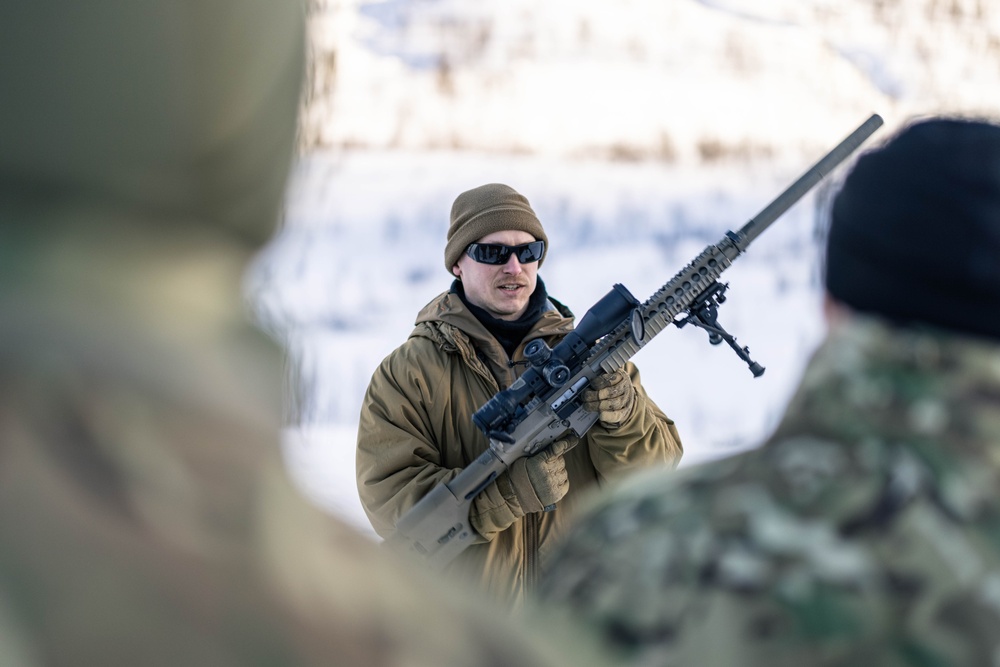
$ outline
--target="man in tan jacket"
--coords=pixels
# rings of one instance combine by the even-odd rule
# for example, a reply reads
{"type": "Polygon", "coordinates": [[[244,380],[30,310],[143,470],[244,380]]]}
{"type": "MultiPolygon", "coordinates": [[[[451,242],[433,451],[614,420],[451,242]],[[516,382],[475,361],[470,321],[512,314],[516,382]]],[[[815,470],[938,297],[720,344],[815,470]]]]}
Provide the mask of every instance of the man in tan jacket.
{"type": "MultiPolygon", "coordinates": [[[[391,535],[399,518],[436,485],[450,480],[486,450],[488,440],[474,425],[471,415],[497,392],[511,385],[527,366],[522,350],[529,341],[541,338],[552,347],[573,329],[573,314],[549,295],[537,273],[547,250],[547,235],[527,199],[506,185],[488,184],[461,194],[453,204],[444,265],[456,278],[450,289],[422,308],[409,339],[384,360],[375,372],[363,402],[358,435],[357,474],[360,499],[376,531],[385,538],[391,535]]],[[[653,465],[675,466],[683,450],[674,423],[654,404],[640,384],[638,369],[630,361],[624,368],[596,379],[584,400],[600,416],[599,421],[577,444],[576,436],[553,443],[547,450],[520,460],[483,490],[473,502],[470,520],[479,540],[448,566],[448,572],[479,580],[486,590],[513,609],[532,590],[549,547],[563,530],[573,504],[585,489],[633,469],[653,465]]]]}

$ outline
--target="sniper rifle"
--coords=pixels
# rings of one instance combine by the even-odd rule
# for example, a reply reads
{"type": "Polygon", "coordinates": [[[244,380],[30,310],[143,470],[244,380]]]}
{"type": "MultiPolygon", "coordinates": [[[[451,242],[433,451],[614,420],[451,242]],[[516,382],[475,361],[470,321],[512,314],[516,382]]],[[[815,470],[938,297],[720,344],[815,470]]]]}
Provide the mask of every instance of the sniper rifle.
{"type": "Polygon", "coordinates": [[[758,378],[765,370],[718,322],[717,313],[728,286],[717,279],[755,238],[851,154],[884,123],[877,113],[864,122],[737,232],[729,231],[718,243],[712,244],[642,304],[619,283],[584,314],[576,328],[551,349],[541,338],[529,342],[523,352],[530,366],[511,386],[498,392],[472,416],[475,425],[490,439],[487,450],[451,480],[437,485],[397,521],[396,532],[387,542],[396,549],[411,553],[433,566],[442,568],[475,541],[476,534],[469,521],[472,500],[517,459],[535,454],[570,431],[582,437],[596,421],[599,415],[582,407],[581,394],[595,377],[619,368],[669,324],[681,327],[690,324],[708,331],[710,344],[727,343],[758,378]]]}

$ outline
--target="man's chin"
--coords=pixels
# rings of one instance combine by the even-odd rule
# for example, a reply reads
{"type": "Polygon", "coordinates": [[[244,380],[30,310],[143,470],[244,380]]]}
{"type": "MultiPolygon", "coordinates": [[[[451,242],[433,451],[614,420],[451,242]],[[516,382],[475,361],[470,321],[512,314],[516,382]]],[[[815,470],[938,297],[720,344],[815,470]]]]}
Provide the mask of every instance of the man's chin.
{"type": "Polygon", "coordinates": [[[491,313],[495,318],[503,320],[517,320],[524,311],[524,307],[523,305],[519,307],[514,307],[508,306],[501,308],[495,308],[491,309],[491,313]]]}

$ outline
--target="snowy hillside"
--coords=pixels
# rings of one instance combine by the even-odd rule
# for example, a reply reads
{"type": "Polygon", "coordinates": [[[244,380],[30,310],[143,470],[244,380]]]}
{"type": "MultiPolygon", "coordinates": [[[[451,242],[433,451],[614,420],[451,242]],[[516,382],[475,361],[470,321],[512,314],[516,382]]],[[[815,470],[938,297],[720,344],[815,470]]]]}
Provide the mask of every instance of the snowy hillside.
{"type": "MultiPolygon", "coordinates": [[[[917,0],[907,2],[686,0],[535,2],[525,0],[341,2],[316,3],[313,20],[313,86],[304,117],[302,156],[290,191],[285,226],[249,276],[249,290],[262,320],[287,343],[303,390],[287,440],[288,462],[303,486],[319,502],[367,530],[354,485],[354,441],[360,400],[375,365],[409,334],[417,310],[451,282],[441,259],[451,203],[458,192],[488,182],[506,182],[526,195],[548,230],[552,252],[541,272],[551,293],[580,315],[619,281],[643,301],[709,243],[741,225],[874,110],[887,118],[883,136],[910,115],[938,112],[993,113],[999,110],[1000,12],[984,2],[917,0]]],[[[757,444],[772,427],[822,331],[814,192],[765,233],[724,277],[732,287],[719,319],[768,371],[756,380],[727,346],[711,347],[702,331],[670,328],[636,356],[647,390],[680,427],[688,464],[757,444]]]]}
{"type": "Polygon", "coordinates": [[[987,114],[1000,108],[1000,4],[986,0],[479,0],[392,0],[369,2],[327,0],[318,4],[313,25],[317,78],[306,121],[307,140],[312,146],[482,150],[625,159],[712,160],[741,155],[768,156],[780,151],[821,149],[824,131],[848,126],[875,109],[892,124],[908,116],[945,110],[987,114]]]}

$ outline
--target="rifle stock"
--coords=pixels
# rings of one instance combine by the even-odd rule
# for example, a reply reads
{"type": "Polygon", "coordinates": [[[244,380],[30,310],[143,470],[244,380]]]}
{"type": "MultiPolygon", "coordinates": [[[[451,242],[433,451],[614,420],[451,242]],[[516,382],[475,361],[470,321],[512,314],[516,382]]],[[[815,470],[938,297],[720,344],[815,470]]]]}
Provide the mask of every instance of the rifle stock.
{"type": "Polygon", "coordinates": [[[524,352],[531,365],[511,386],[497,393],[473,415],[474,422],[490,439],[485,452],[449,481],[439,484],[399,519],[389,546],[414,555],[435,567],[443,567],[477,540],[469,521],[471,506],[476,496],[514,461],[540,451],[571,430],[582,437],[597,420],[597,415],[584,409],[579,399],[582,392],[596,376],[618,369],[670,323],[680,327],[689,324],[708,330],[711,344],[726,341],[757,377],[765,370],[749,358],[749,350],[738,346],[735,339],[717,323],[716,314],[727,285],[718,282],[719,277],[756,237],[857,149],[884,121],[873,114],[737,232],[730,231],[717,243],[709,246],[641,305],[623,286],[618,284],[585,314],[576,328],[551,350],[542,340],[530,341],[524,352]]]}

